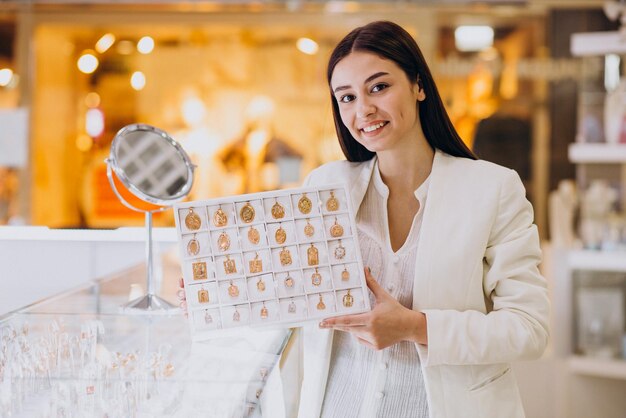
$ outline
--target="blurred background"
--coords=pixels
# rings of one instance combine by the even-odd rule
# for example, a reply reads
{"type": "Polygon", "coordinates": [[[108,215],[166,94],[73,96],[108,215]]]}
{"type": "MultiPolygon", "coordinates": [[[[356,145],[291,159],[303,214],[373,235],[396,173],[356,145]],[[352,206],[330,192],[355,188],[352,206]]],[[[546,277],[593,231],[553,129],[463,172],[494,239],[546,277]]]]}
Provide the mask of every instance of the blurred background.
{"type": "MultiPolygon", "coordinates": [[[[288,0],[186,0],[0,0],[0,225],[31,225],[62,229],[102,229],[143,225],[143,214],[129,211],[117,200],[107,181],[105,160],[115,133],[126,124],[141,122],[162,128],[182,144],[198,167],[191,200],[297,186],[313,167],[343,157],[336,139],[325,72],[328,57],[336,42],[356,26],[382,19],[398,22],[413,34],[428,61],[449,113],[462,138],[481,158],[516,169],[524,181],[544,246],[543,272],[549,282],[553,306],[553,344],[541,361],[516,367],[528,417],[626,417],[626,89],[623,64],[626,53],[626,4],[622,1],[586,0],[421,0],[358,1],[288,0]]],[[[172,210],[154,216],[156,226],[174,226],[172,210]]]]}

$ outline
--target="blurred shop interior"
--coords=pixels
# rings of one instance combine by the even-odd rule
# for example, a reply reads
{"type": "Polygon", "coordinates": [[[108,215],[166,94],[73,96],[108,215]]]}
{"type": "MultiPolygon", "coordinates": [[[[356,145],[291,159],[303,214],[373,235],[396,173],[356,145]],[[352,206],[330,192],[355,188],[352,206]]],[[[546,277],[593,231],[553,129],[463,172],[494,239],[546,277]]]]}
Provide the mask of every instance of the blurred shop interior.
{"type": "MultiPolygon", "coordinates": [[[[465,142],[482,158],[517,170],[526,186],[546,252],[543,268],[553,295],[553,346],[543,363],[519,371],[530,417],[624,417],[626,385],[626,82],[624,78],[626,50],[626,2],[597,0],[400,0],[378,1],[293,0],[219,1],[189,0],[185,2],[148,0],[90,1],[0,0],[0,225],[32,225],[63,229],[104,229],[143,225],[143,215],[124,208],[108,185],[105,162],[114,134],[125,125],[139,122],[157,126],[179,141],[197,166],[196,179],[189,200],[194,200],[298,186],[309,171],[322,163],[343,158],[333,125],[325,68],[331,49],[350,29],[374,20],[393,20],[411,31],[425,54],[453,122],[465,142]],[[597,32],[613,33],[618,38],[581,38],[575,45],[573,34],[597,32]]],[[[155,215],[155,226],[174,226],[172,210],[155,215]]]]}

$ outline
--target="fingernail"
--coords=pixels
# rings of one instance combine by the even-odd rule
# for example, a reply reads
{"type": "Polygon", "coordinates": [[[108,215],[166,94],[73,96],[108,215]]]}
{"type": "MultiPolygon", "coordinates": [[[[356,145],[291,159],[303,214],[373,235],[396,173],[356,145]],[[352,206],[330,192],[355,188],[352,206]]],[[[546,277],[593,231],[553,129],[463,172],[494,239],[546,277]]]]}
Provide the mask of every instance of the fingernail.
{"type": "Polygon", "coordinates": [[[368,273],[372,274],[371,273],[371,268],[369,267],[367,267],[368,273]]]}
{"type": "Polygon", "coordinates": [[[327,323],[324,321],[323,321],[319,323],[319,327],[322,328],[323,328],[327,327],[327,323]]]}

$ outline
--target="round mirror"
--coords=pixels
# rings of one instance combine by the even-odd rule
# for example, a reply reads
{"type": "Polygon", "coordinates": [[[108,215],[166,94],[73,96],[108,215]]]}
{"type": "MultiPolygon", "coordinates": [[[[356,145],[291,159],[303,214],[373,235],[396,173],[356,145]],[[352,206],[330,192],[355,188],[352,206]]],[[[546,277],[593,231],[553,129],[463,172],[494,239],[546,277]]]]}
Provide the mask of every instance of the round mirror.
{"type": "Polygon", "coordinates": [[[193,181],[193,165],[188,156],[179,144],[165,132],[152,126],[143,124],[132,124],[121,129],[114,137],[108,162],[118,178],[128,190],[141,199],[150,203],[164,206],[168,206],[184,198],[190,191],[193,181]]]}

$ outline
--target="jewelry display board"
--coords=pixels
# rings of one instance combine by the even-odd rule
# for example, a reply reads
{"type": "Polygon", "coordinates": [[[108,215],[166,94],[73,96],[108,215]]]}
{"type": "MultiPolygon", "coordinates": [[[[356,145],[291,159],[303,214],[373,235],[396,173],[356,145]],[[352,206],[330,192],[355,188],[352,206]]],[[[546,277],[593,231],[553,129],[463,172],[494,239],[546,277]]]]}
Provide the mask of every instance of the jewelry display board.
{"type": "Polygon", "coordinates": [[[370,306],[356,231],[353,212],[346,185],[323,186],[274,191],[178,204],[174,208],[181,255],[181,259],[191,330],[196,340],[217,330],[245,326],[283,325],[291,327],[301,325],[311,320],[370,311],[370,306]]]}

